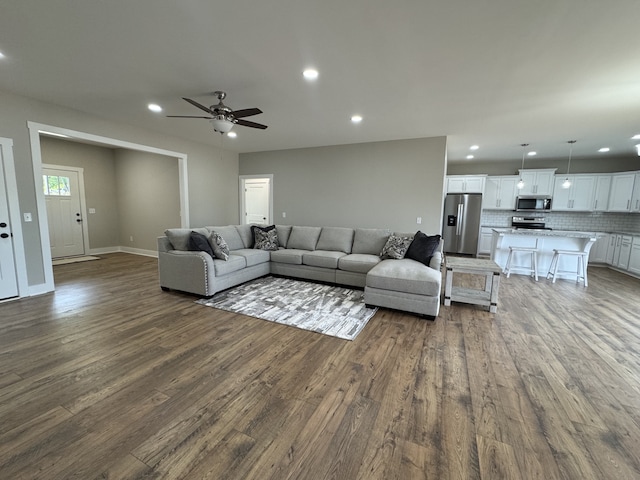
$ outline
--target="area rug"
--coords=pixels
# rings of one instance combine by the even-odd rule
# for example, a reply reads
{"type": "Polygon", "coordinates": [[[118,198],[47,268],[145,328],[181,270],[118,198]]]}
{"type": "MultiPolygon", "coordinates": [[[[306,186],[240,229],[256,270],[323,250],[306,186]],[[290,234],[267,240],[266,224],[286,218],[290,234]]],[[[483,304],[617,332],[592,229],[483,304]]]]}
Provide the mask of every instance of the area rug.
{"type": "Polygon", "coordinates": [[[377,308],[366,308],[364,301],[364,291],[292,279],[268,276],[238,286],[219,293],[208,299],[197,300],[199,304],[258,318],[348,340],[354,340],[371,317],[376,313],[377,308]]]}
{"type": "Polygon", "coordinates": [[[53,260],[52,263],[55,266],[74,263],[89,261],[95,260],[99,260],[99,257],[91,256],[78,256],[80,257],[75,257],[61,258],[53,260]]]}

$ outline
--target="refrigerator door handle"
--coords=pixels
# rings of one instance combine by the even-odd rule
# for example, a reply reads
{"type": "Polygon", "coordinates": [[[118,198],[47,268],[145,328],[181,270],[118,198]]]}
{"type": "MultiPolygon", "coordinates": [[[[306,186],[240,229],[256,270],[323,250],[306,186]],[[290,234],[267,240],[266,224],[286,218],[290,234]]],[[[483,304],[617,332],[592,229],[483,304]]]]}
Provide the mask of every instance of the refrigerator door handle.
{"type": "Polygon", "coordinates": [[[457,213],[457,217],[456,234],[457,236],[461,235],[462,229],[464,210],[464,205],[462,204],[458,204],[457,213]]]}

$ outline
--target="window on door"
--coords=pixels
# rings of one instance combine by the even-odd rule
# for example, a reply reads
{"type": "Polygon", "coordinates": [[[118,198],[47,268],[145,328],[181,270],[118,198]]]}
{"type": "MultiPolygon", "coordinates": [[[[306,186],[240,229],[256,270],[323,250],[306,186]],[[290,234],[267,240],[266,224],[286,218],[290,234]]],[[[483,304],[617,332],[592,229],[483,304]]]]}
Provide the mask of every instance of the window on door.
{"type": "Polygon", "coordinates": [[[58,196],[71,196],[70,186],[70,182],[69,177],[53,175],[43,175],[43,190],[45,195],[58,196]]]}

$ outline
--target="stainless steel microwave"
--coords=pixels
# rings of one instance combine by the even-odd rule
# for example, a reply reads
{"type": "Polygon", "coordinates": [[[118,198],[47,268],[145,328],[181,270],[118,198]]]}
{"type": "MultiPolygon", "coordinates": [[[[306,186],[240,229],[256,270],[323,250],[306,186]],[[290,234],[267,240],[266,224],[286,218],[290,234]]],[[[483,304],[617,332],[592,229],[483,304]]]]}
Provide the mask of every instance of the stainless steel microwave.
{"type": "Polygon", "coordinates": [[[516,211],[542,211],[551,209],[551,197],[547,196],[525,195],[516,197],[516,211]]]}

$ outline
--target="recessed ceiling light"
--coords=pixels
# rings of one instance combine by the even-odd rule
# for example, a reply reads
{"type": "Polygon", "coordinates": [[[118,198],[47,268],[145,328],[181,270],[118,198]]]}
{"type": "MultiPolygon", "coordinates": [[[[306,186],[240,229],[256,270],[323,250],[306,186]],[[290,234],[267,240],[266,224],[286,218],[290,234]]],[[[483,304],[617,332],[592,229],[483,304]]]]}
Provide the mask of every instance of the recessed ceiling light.
{"type": "Polygon", "coordinates": [[[360,123],[363,119],[363,117],[359,115],[354,115],[351,117],[351,121],[354,123],[360,123]]]}
{"type": "Polygon", "coordinates": [[[605,153],[610,151],[610,148],[608,147],[603,147],[598,150],[598,152],[605,153]]]}
{"type": "Polygon", "coordinates": [[[468,149],[475,151],[473,150],[478,150],[479,148],[479,146],[477,145],[473,145],[468,149]]]}
{"type": "Polygon", "coordinates": [[[308,80],[313,80],[317,79],[319,74],[317,70],[313,69],[307,69],[303,71],[303,76],[308,80]]]}
{"type": "Polygon", "coordinates": [[[156,104],[152,104],[154,103],[148,105],[148,109],[153,112],[158,113],[162,111],[162,107],[156,104]]]}
{"type": "Polygon", "coordinates": [[[469,160],[474,158],[474,155],[467,155],[466,158],[467,159],[469,160]]]}
{"type": "Polygon", "coordinates": [[[630,138],[633,140],[640,140],[640,134],[635,134],[637,135],[634,135],[630,138]]]}
{"type": "Polygon", "coordinates": [[[1,51],[0,54],[0,59],[5,58],[5,56],[1,51]]]}
{"type": "Polygon", "coordinates": [[[237,137],[237,133],[233,131],[231,131],[227,133],[227,136],[231,138],[235,138],[237,137]]]}
{"type": "Polygon", "coordinates": [[[529,156],[536,156],[537,154],[537,152],[535,151],[531,151],[526,154],[529,156]]]}

